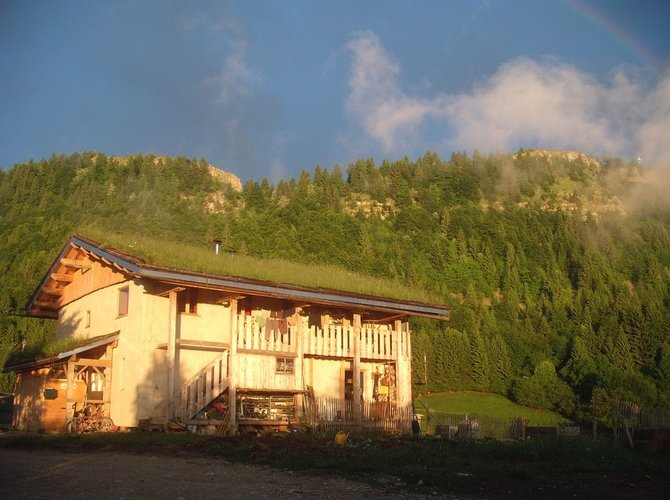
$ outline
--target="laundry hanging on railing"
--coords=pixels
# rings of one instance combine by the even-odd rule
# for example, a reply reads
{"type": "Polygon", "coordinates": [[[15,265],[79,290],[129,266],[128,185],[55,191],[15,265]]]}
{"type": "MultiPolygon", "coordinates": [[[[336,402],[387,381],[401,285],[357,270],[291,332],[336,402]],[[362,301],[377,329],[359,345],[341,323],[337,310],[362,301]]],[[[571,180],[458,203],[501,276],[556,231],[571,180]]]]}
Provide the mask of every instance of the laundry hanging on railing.
{"type": "Polygon", "coordinates": [[[272,332],[278,333],[283,336],[288,333],[288,320],[284,316],[282,311],[272,311],[266,321],[265,329],[266,327],[265,335],[267,341],[272,337],[272,332]]]}

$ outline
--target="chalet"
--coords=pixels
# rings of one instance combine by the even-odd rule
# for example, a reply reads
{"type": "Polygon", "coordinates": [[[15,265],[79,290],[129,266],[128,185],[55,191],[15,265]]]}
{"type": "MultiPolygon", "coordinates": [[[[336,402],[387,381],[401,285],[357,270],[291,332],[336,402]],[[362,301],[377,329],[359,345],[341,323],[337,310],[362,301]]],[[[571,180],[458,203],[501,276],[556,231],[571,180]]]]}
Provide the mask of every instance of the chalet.
{"type": "Polygon", "coordinates": [[[80,236],[71,237],[28,302],[27,315],[57,320],[57,339],[76,339],[74,346],[56,354],[4,367],[17,372],[13,424],[19,430],[59,432],[80,404],[96,402],[118,427],[133,428],[148,422],[181,422],[189,425],[218,423],[220,429],[234,430],[239,426],[285,426],[297,422],[316,424],[330,422],[377,423],[405,425],[411,416],[411,349],[408,317],[415,316],[445,319],[448,312],[444,306],[331,290],[162,267],[80,236]]]}

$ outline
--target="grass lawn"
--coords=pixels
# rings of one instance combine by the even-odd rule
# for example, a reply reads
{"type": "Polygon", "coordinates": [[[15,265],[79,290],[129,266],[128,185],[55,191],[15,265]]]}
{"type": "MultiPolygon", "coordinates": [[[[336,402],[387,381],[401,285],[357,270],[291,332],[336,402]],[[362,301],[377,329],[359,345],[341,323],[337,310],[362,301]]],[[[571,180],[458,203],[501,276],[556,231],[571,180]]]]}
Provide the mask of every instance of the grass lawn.
{"type": "Polygon", "coordinates": [[[531,408],[519,405],[499,394],[468,391],[461,391],[457,392],[440,393],[418,398],[415,402],[416,412],[426,416],[428,408],[434,412],[457,414],[468,414],[473,417],[488,417],[492,418],[510,420],[516,417],[527,417],[529,426],[554,426],[571,423],[571,421],[559,414],[549,410],[531,408]]]}

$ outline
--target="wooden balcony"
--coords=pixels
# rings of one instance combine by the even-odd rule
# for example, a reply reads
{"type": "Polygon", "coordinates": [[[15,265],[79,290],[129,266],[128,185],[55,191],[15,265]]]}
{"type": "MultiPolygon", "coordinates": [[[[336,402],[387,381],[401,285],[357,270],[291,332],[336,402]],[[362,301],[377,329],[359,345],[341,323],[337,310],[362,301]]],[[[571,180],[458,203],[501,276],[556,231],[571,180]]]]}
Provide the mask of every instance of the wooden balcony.
{"type": "MultiPolygon", "coordinates": [[[[349,359],[354,358],[354,340],[355,330],[353,326],[333,325],[322,328],[313,325],[308,328],[289,326],[282,332],[279,328],[273,329],[257,322],[251,317],[238,315],[237,352],[275,355],[282,354],[299,355],[299,344],[303,356],[328,358],[349,359]]],[[[360,358],[366,360],[392,360],[402,357],[406,359],[411,355],[407,332],[395,331],[385,325],[364,325],[360,328],[359,339],[360,358]]]]}

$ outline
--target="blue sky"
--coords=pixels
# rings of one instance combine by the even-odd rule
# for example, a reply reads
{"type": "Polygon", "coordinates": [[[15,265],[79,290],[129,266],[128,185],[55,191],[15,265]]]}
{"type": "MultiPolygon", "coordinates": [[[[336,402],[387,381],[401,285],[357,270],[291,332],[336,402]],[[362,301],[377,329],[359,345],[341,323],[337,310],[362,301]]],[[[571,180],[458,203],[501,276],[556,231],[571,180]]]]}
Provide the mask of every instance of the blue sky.
{"type": "Polygon", "coordinates": [[[100,151],[110,155],[150,153],[201,158],[246,180],[298,176],[301,170],[347,164],[357,158],[416,158],[431,149],[447,159],[453,151],[510,152],[522,147],[576,149],[599,156],[642,157],[648,164],[670,164],[670,2],[659,0],[408,0],[148,1],[0,0],[0,168],[62,152],[100,151]]]}

